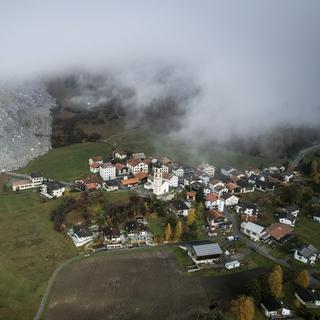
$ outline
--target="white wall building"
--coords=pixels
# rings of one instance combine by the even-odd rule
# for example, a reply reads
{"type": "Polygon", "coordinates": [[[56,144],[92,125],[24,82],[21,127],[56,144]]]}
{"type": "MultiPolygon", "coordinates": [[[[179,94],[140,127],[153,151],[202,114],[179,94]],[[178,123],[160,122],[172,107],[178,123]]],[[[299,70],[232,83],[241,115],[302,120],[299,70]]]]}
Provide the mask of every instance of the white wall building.
{"type": "Polygon", "coordinates": [[[154,167],[153,189],[153,193],[157,196],[161,195],[165,193],[169,192],[169,182],[164,180],[163,181],[163,176],[162,169],[159,165],[159,167],[154,167]]]}
{"type": "Polygon", "coordinates": [[[110,163],[104,163],[102,164],[101,164],[99,169],[99,173],[103,180],[111,180],[116,178],[116,169],[115,165],[114,165],[110,163]]]}
{"type": "Polygon", "coordinates": [[[146,174],[149,170],[149,167],[147,163],[144,161],[140,159],[132,159],[127,162],[127,166],[131,173],[135,174],[139,172],[146,172],[146,174]]]}
{"type": "Polygon", "coordinates": [[[172,167],[172,173],[178,177],[183,177],[184,175],[184,169],[181,167],[172,167]]]}
{"type": "Polygon", "coordinates": [[[319,252],[320,253],[318,249],[312,245],[307,246],[299,250],[295,250],[294,254],[294,258],[297,260],[302,262],[306,264],[315,264],[315,263],[319,256],[319,252]]]}
{"type": "Polygon", "coordinates": [[[241,231],[245,234],[249,236],[253,241],[259,241],[263,233],[265,228],[261,226],[251,222],[242,222],[241,225],[241,231]]]}
{"type": "Polygon", "coordinates": [[[45,183],[41,185],[41,194],[45,196],[50,199],[62,197],[65,191],[65,186],[59,182],[57,181],[48,181],[50,182],[45,182],[45,183]]]}

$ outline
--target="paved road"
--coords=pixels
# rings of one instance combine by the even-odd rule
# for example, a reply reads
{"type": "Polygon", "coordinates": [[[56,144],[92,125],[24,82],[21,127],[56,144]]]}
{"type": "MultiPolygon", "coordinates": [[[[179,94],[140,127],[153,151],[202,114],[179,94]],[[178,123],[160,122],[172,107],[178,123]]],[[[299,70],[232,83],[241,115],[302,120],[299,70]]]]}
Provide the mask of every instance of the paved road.
{"type": "Polygon", "coordinates": [[[292,163],[294,168],[296,167],[306,154],[316,150],[319,149],[320,149],[320,144],[318,144],[304,149],[300,151],[296,157],[293,161],[292,163]]]}

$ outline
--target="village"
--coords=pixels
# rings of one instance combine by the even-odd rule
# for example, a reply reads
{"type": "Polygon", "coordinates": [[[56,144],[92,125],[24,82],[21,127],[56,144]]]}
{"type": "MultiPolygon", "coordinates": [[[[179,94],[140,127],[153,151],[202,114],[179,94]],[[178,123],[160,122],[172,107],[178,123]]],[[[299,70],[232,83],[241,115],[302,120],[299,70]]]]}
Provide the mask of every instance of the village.
{"type": "MultiPolygon", "coordinates": [[[[281,190],[289,188],[291,183],[300,179],[301,174],[290,167],[290,164],[259,169],[255,168],[248,168],[242,172],[231,166],[225,165],[218,171],[215,166],[204,162],[195,168],[176,163],[165,156],[160,159],[140,153],[128,153],[114,145],[111,155],[93,155],[88,161],[88,175],[71,183],[50,180],[41,174],[33,172],[23,180],[13,180],[12,185],[13,191],[32,189],[39,189],[44,199],[50,200],[66,196],[71,192],[94,194],[98,192],[115,193],[128,192],[142,200],[142,204],[147,207],[156,202],[161,204],[161,209],[168,218],[165,223],[157,217],[151,220],[143,214],[134,214],[120,223],[105,222],[101,227],[96,220],[86,224],[74,224],[65,230],[76,247],[87,252],[98,252],[104,250],[118,250],[143,246],[150,247],[166,245],[176,245],[184,254],[187,262],[184,269],[188,272],[194,272],[204,269],[224,269],[228,272],[246,269],[246,254],[254,252],[285,268],[293,268],[297,265],[305,265],[313,284],[318,283],[314,277],[314,266],[319,265],[320,251],[313,243],[302,243],[295,229],[301,222],[301,209],[294,201],[283,206],[267,207],[268,195],[272,195],[281,190]],[[159,222],[156,228],[161,230],[161,235],[154,233],[154,221],[159,222]]],[[[269,296],[264,298],[260,305],[265,315],[273,319],[291,319],[292,313],[289,307],[284,305],[279,297],[269,296]]],[[[320,307],[320,294],[309,282],[307,286],[294,288],[294,295],[301,304],[310,308],[320,307]]],[[[313,209],[308,218],[310,222],[316,224],[320,223],[319,197],[313,196],[308,200],[313,209]]]]}

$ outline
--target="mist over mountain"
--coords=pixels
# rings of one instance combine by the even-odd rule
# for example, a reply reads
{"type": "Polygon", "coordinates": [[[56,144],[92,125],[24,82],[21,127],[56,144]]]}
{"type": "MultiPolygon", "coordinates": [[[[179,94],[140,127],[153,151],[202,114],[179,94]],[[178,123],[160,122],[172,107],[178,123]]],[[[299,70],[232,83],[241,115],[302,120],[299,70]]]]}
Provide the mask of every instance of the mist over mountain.
{"type": "MultiPolygon", "coordinates": [[[[294,0],[259,2],[251,0],[241,1],[184,1],[142,1],[138,3],[115,1],[67,1],[43,2],[34,0],[27,3],[4,1],[0,3],[0,80],[20,83],[15,94],[19,94],[21,83],[32,83],[34,87],[44,88],[57,102],[53,114],[53,134],[51,141],[54,147],[87,140],[94,140],[113,131],[116,123],[119,129],[135,126],[145,126],[164,134],[173,139],[182,139],[199,148],[205,145],[244,150],[261,154],[272,152],[286,155],[305,143],[311,144],[318,140],[318,129],[320,121],[320,80],[319,1],[303,2],[294,0]],[[295,145],[290,152],[282,152],[282,146],[295,145]],[[276,137],[273,144],[263,137],[276,137]],[[293,144],[291,137],[300,141],[293,144]]],[[[25,125],[25,121],[16,115],[8,117],[7,113],[0,118],[1,135],[6,137],[6,141],[2,140],[2,153],[14,154],[15,146],[11,146],[7,137],[11,137],[10,126],[21,129],[25,136],[34,135],[34,129],[25,125]]],[[[51,129],[51,118],[48,114],[48,104],[44,103],[44,110],[40,120],[47,123],[43,135],[47,136],[51,129]]],[[[19,103],[19,110],[33,118],[34,109],[27,103],[19,103]]],[[[11,104],[6,104],[2,111],[17,113],[17,109],[11,104]]],[[[28,142],[28,149],[39,150],[36,146],[39,141],[35,139],[28,142]]],[[[43,142],[43,150],[50,148],[50,142],[43,142]]]]}

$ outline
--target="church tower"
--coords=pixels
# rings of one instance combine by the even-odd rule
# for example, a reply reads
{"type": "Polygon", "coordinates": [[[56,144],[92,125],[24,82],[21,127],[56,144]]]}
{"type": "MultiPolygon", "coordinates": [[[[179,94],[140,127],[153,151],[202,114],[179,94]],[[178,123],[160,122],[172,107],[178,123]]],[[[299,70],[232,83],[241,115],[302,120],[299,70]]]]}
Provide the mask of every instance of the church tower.
{"type": "Polygon", "coordinates": [[[160,162],[157,162],[154,166],[154,180],[153,193],[156,195],[161,195],[162,193],[162,166],[160,162]]]}

